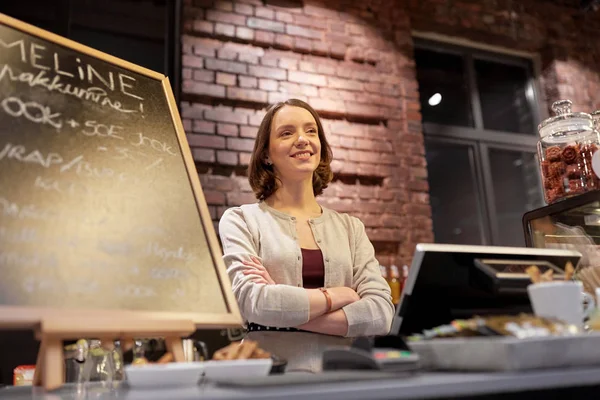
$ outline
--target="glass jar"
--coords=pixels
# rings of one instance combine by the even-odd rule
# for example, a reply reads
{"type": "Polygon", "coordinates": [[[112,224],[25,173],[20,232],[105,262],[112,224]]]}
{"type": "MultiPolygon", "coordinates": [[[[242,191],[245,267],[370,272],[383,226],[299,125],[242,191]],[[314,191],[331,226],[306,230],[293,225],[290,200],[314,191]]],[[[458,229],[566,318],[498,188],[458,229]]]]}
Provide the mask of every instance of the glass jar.
{"type": "Polygon", "coordinates": [[[592,156],[600,146],[600,140],[598,132],[594,126],[593,119],[590,114],[571,111],[572,102],[568,100],[561,100],[552,104],[552,109],[557,115],[543,121],[538,127],[540,138],[537,145],[545,199],[548,204],[592,190],[600,188],[600,180],[592,169],[592,156]]]}

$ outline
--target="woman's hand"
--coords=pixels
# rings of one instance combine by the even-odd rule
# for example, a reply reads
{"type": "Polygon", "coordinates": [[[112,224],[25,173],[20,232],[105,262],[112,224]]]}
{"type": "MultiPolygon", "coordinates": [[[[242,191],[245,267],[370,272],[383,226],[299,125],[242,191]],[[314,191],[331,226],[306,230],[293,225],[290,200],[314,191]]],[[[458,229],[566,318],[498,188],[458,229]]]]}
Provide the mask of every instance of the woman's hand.
{"type": "Polygon", "coordinates": [[[327,288],[327,290],[330,295],[332,299],[332,310],[337,310],[343,307],[356,301],[360,300],[360,296],[352,288],[346,287],[333,287],[331,288],[327,288]]]}
{"type": "Polygon", "coordinates": [[[259,284],[273,285],[277,283],[270,277],[270,275],[266,269],[258,259],[252,256],[251,259],[253,261],[244,261],[243,264],[252,269],[247,269],[241,272],[245,275],[253,276],[252,282],[259,284]]]}

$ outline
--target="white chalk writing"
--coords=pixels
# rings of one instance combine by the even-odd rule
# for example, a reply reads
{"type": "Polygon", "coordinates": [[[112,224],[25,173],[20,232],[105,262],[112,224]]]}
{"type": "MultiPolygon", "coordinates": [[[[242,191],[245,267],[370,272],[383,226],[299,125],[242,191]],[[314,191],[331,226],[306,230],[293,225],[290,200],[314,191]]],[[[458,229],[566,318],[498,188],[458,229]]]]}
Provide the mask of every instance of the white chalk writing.
{"type": "Polygon", "coordinates": [[[116,287],[115,292],[118,296],[127,297],[154,297],[157,295],[154,288],[150,287],[135,285],[126,285],[128,286],[116,287]]]}
{"type": "MultiPolygon", "coordinates": [[[[61,70],[60,65],[60,57],[57,52],[53,52],[52,55],[47,54],[46,47],[32,41],[28,43],[23,39],[8,43],[0,38],[0,46],[9,49],[15,47],[20,50],[21,62],[30,65],[35,68],[45,71],[51,71],[63,76],[71,78],[75,78],[77,72],[77,76],[81,81],[86,80],[91,84],[100,81],[104,86],[112,91],[115,91],[115,72],[109,71],[104,76],[89,64],[82,64],[81,59],[77,57],[75,60],[77,62],[76,71],[71,71],[61,70]],[[26,50],[29,44],[29,52],[26,50]],[[27,57],[29,53],[29,61],[27,57]]],[[[123,73],[116,73],[118,86],[119,91],[125,95],[132,97],[139,100],[143,100],[143,98],[131,92],[136,79],[123,73]]]]}
{"type": "Polygon", "coordinates": [[[186,252],[181,246],[177,249],[169,249],[162,247],[158,244],[154,242],[150,242],[146,247],[145,253],[148,255],[155,256],[160,258],[164,261],[172,259],[186,260],[192,260],[195,258],[193,254],[186,252]]]}
{"type": "Polygon", "coordinates": [[[33,101],[25,102],[16,97],[7,97],[0,102],[0,105],[5,112],[10,115],[17,118],[23,116],[30,121],[39,124],[47,124],[59,130],[62,126],[62,121],[57,119],[62,115],[59,113],[52,113],[49,107],[45,106],[33,101]]]}
{"type": "Polygon", "coordinates": [[[124,128],[120,126],[99,124],[95,121],[86,121],[85,124],[86,128],[90,128],[81,131],[84,135],[92,137],[94,136],[103,137],[108,137],[122,140],[124,139],[116,134],[124,128]]]}
{"type": "Polygon", "coordinates": [[[20,207],[17,203],[11,202],[5,198],[0,197],[0,215],[2,215],[18,219],[44,220],[49,221],[57,218],[57,215],[51,211],[40,209],[36,206],[32,204],[28,204],[20,207]]]}
{"type": "Polygon", "coordinates": [[[187,271],[183,271],[175,268],[152,268],[150,271],[150,277],[153,279],[181,279],[189,277],[189,273],[187,271]]]}
{"type": "Polygon", "coordinates": [[[172,147],[167,145],[167,144],[160,141],[159,140],[146,137],[141,132],[137,134],[139,139],[137,142],[132,142],[131,144],[137,147],[142,146],[150,146],[155,150],[161,152],[165,152],[176,157],[177,153],[172,150],[172,147]]]}
{"type": "Polygon", "coordinates": [[[26,254],[23,254],[16,251],[6,251],[0,250],[0,265],[4,266],[31,267],[43,267],[56,268],[58,264],[54,254],[42,254],[34,251],[26,254]]]}
{"type": "Polygon", "coordinates": [[[48,77],[46,71],[40,71],[36,74],[28,72],[15,73],[9,65],[5,64],[0,71],[0,82],[7,76],[11,81],[25,83],[30,87],[42,87],[51,92],[56,92],[75,97],[98,104],[102,106],[107,106],[117,111],[125,113],[136,113],[140,111],[134,109],[126,109],[121,102],[115,100],[110,98],[104,89],[97,87],[82,88],[61,82],[61,76],[57,75],[48,77]]]}
{"type": "Polygon", "coordinates": [[[0,242],[11,243],[34,243],[38,241],[37,234],[35,229],[25,227],[16,229],[17,230],[12,231],[5,227],[0,226],[0,242]]]}
{"type": "Polygon", "coordinates": [[[8,159],[13,159],[21,162],[37,164],[45,168],[48,168],[55,164],[60,164],[63,162],[63,158],[59,154],[50,152],[46,156],[37,150],[27,151],[25,147],[20,145],[12,145],[11,143],[7,143],[0,151],[0,161],[5,158],[8,159]]]}

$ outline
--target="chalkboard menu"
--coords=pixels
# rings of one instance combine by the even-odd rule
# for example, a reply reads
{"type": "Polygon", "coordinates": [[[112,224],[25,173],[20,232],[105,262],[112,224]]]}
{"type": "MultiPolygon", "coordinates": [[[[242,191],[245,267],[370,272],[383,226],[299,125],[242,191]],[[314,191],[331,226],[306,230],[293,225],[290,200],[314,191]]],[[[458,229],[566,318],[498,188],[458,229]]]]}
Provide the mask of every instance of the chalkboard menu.
{"type": "MultiPolygon", "coordinates": [[[[0,309],[23,312],[34,319],[48,310],[124,310],[189,316],[198,324],[229,326],[239,324],[241,320],[221,258],[220,250],[167,77],[94,50],[0,14],[0,309]]],[[[10,319],[11,313],[0,313],[0,320],[10,319]]]]}

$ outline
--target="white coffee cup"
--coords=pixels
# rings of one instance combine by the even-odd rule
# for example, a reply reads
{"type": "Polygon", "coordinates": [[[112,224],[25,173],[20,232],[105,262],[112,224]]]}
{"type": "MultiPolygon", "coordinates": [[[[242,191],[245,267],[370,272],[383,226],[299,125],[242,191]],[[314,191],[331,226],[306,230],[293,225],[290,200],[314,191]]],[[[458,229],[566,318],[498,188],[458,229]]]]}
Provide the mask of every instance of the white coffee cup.
{"type": "Polygon", "coordinates": [[[583,291],[583,283],[576,281],[555,281],[551,282],[544,282],[529,285],[527,289],[533,310],[536,316],[541,317],[555,318],[566,323],[582,327],[584,319],[589,316],[595,307],[595,302],[593,297],[583,291]]]}

